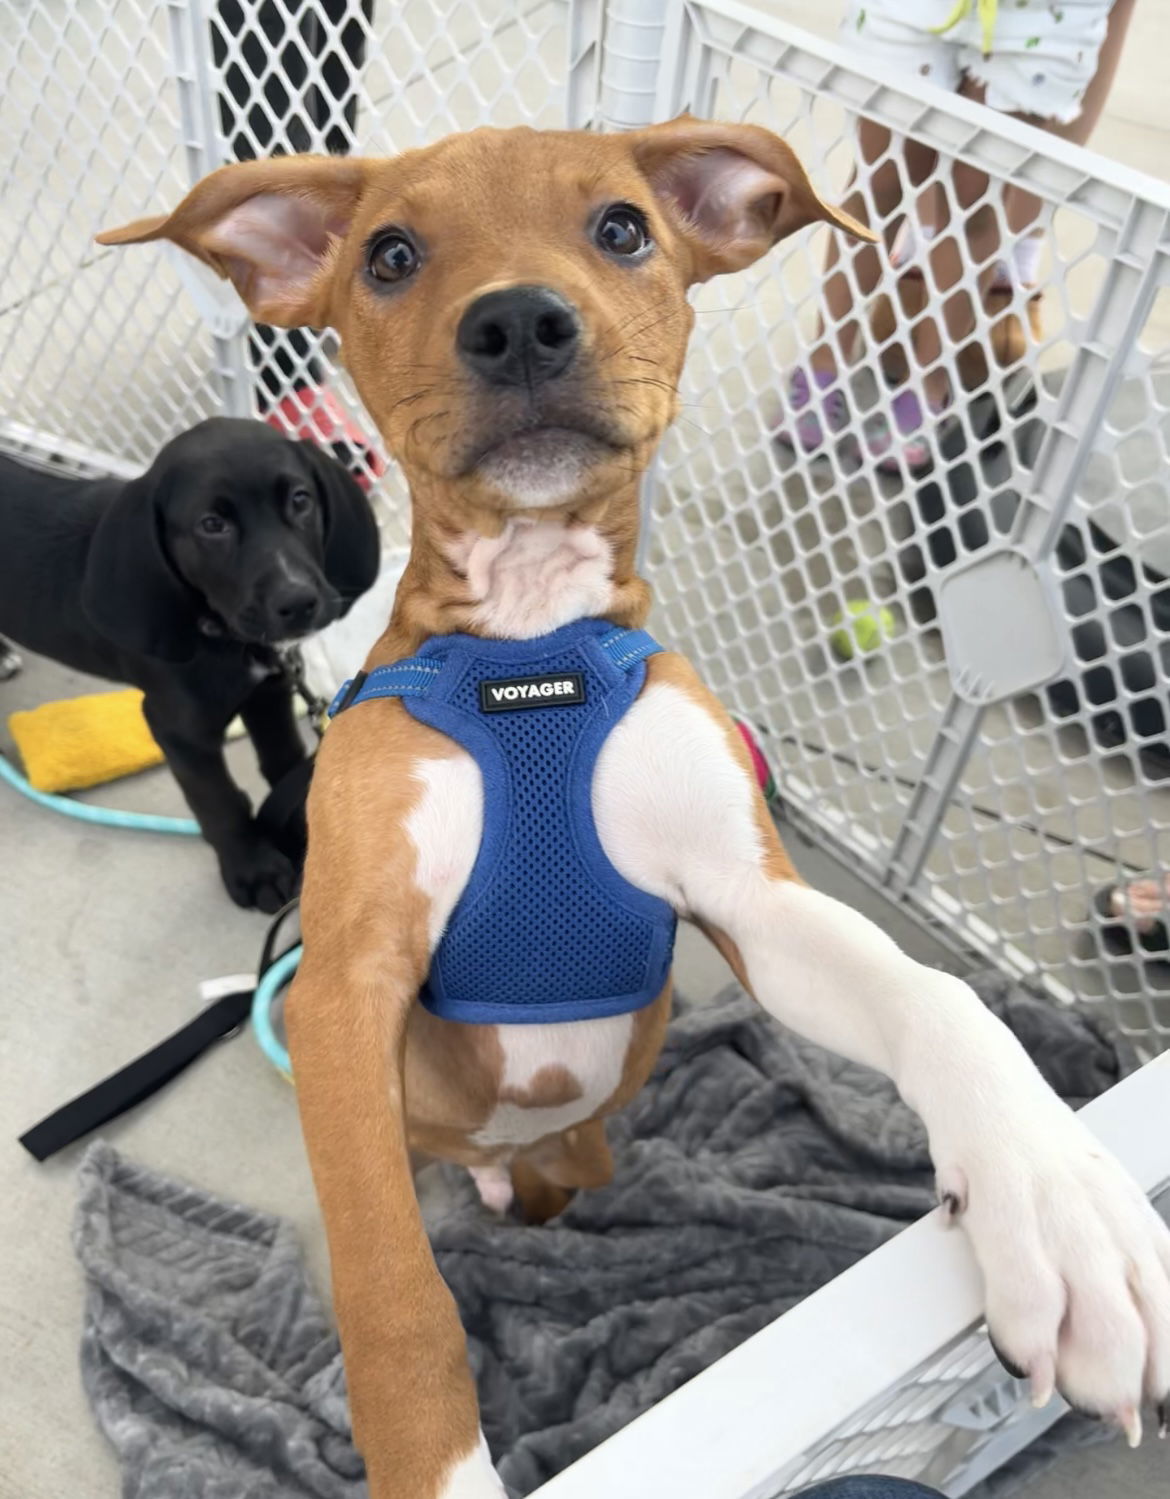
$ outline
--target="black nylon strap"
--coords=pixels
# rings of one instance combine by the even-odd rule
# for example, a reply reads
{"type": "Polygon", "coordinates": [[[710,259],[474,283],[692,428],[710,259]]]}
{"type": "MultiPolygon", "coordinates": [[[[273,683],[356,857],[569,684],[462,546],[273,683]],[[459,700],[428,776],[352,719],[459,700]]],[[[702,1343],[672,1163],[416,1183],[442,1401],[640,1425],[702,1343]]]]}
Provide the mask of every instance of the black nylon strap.
{"type": "Polygon", "coordinates": [[[306,804],[315,760],[310,757],[302,761],[276,783],[258,809],[255,820],[258,827],[299,870],[303,869],[307,843],[306,804]]]}
{"type": "Polygon", "coordinates": [[[364,670],[359,670],[346,686],[338,701],[336,699],[336,707],[332,707],[330,717],[335,716],[350,706],[367,680],[369,674],[364,670]]]}
{"type": "MultiPolygon", "coordinates": [[[[89,1133],[125,1113],[153,1095],[218,1041],[229,1039],[244,1027],[249,1017],[254,992],[251,988],[230,993],[213,1002],[183,1027],[109,1077],[53,1112],[19,1138],[19,1142],[37,1161],[43,1161],[89,1133]]],[[[289,919],[299,912],[299,902],[293,899],[275,915],[266,934],[258,969],[258,978],[300,939],[296,934],[277,950],[289,919]]]]}
{"type": "Polygon", "coordinates": [[[230,1037],[244,1025],[250,1012],[253,990],[230,993],[211,1004],[186,1025],[117,1072],[55,1111],[20,1137],[19,1143],[40,1162],[153,1095],[190,1065],[215,1042],[230,1037]]]}
{"type": "Polygon", "coordinates": [[[294,897],[273,916],[266,934],[257,971],[257,983],[261,979],[271,966],[301,941],[299,926],[299,897],[294,897]],[[295,934],[277,951],[278,944],[288,922],[294,915],[297,919],[295,934]]]}

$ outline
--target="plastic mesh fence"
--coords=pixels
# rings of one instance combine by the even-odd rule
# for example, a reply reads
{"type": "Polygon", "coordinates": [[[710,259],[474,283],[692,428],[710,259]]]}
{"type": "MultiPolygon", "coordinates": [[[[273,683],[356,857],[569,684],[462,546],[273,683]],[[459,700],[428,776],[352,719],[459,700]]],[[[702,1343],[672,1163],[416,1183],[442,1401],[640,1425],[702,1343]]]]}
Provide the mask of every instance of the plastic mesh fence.
{"type": "Polygon", "coordinates": [[[0,6],[0,224],[0,433],[6,446],[100,455],[104,466],[141,467],[166,437],[217,408],[210,380],[211,342],[180,298],[180,285],[158,250],[145,251],[135,262],[92,244],[93,231],[173,201],[187,186],[166,8],[130,0],[40,0],[32,5],[5,0],[0,6]]]}
{"type": "Polygon", "coordinates": [[[929,91],[865,76],[863,61],[778,26],[766,33],[717,3],[683,6],[659,113],[680,110],[770,125],[794,146],[823,195],[859,211],[884,238],[881,255],[820,230],[793,237],[751,270],[701,288],[679,422],[665,441],[652,487],[648,569],[659,601],[658,629],[698,661],[716,693],[766,730],[788,810],[892,895],[907,901],[954,942],[1070,997],[1104,1002],[1127,1029],[1157,1049],[1170,1037],[1170,972],[1123,904],[1115,916],[1100,892],[1167,867],[1170,857],[1170,498],[1167,493],[1170,309],[1166,190],[1080,153],[1052,151],[1051,138],[1005,126],[929,91]],[[1006,188],[1035,193],[1036,267],[1020,278],[1004,210],[1006,188]],[[922,174],[908,178],[907,142],[922,174]],[[851,182],[859,153],[871,161],[851,182]]]}
{"type": "MultiPolygon", "coordinates": [[[[406,0],[61,0],[0,0],[0,137],[7,143],[0,186],[4,271],[0,304],[0,443],[83,466],[136,471],[176,432],[213,412],[265,415],[340,446],[354,466],[382,469],[379,442],[338,365],[332,337],[249,327],[233,294],[172,250],[141,247],[131,255],[93,245],[93,232],[175,204],[194,180],[223,162],[291,151],[390,153],[483,123],[564,126],[569,66],[567,7],[561,0],[406,0]]],[[[394,475],[382,481],[392,516],[405,515],[394,475]]]]}
{"type": "Polygon", "coordinates": [[[853,1474],[875,1473],[917,1481],[953,1494],[959,1490],[959,1478],[984,1446],[1009,1434],[1005,1428],[1030,1424],[1026,1388],[1003,1371],[982,1331],[973,1331],[942,1351],[907,1382],[893,1389],[842,1425],[829,1439],[802,1457],[780,1480],[769,1499],[795,1493],[816,1483],[853,1474]]]}

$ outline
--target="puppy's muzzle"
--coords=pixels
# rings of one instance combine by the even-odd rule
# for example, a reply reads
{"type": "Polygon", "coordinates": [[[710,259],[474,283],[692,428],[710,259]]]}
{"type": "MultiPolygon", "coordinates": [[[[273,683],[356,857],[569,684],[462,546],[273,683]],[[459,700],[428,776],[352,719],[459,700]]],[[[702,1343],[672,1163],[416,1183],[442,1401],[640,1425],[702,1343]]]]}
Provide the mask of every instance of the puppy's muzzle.
{"type": "Polygon", "coordinates": [[[324,612],[323,603],[316,589],[308,581],[290,580],[287,584],[274,592],[267,601],[269,613],[278,635],[299,635],[312,628],[324,612]]]}
{"type": "Polygon", "coordinates": [[[491,385],[533,387],[556,378],[569,368],[579,348],[581,325],[576,309],[562,296],[550,288],[538,286],[517,286],[486,293],[471,304],[463,315],[455,338],[461,360],[477,375],[491,385]]]}
{"type": "Polygon", "coordinates": [[[237,626],[238,632],[244,639],[259,639],[267,642],[298,639],[329,624],[340,613],[340,601],[333,591],[304,571],[284,564],[275,575],[269,575],[258,589],[252,603],[241,612],[237,626]]]}

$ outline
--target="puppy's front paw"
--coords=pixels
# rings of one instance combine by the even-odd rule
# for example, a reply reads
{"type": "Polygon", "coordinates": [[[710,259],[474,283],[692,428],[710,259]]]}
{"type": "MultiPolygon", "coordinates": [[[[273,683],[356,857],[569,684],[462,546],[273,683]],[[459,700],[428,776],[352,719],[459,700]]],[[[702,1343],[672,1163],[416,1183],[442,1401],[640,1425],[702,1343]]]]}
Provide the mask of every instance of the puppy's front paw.
{"type": "Polygon", "coordinates": [[[20,655],[4,640],[0,638],[0,681],[8,680],[15,676],[22,670],[23,661],[20,655]]]}
{"type": "Polygon", "coordinates": [[[1140,1441],[1143,1396],[1154,1406],[1164,1429],[1170,1386],[1170,1232],[1136,1184],[1070,1111],[1053,1108],[1043,1127],[1021,1137],[989,1128],[987,1140],[960,1162],[940,1166],[940,1197],[968,1231],[986,1282],[987,1319],[992,1340],[1010,1372],[1031,1377],[1034,1403],[1045,1405],[1055,1388],[1076,1408],[1117,1423],[1133,1446],[1140,1441]]]}
{"type": "Polygon", "coordinates": [[[273,915],[295,895],[298,882],[297,872],[287,857],[257,833],[247,840],[217,851],[224,884],[231,898],[240,906],[273,915]]]}

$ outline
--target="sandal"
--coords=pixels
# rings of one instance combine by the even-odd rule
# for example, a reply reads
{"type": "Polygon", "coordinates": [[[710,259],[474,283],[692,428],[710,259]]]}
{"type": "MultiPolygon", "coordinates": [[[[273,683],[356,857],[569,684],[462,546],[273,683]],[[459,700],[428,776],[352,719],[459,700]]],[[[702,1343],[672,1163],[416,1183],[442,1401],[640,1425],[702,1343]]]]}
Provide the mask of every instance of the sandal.
{"type": "Polygon", "coordinates": [[[799,366],[791,372],[784,398],[786,409],[796,418],[793,427],[781,427],[775,434],[777,442],[792,450],[798,446],[806,453],[814,453],[824,445],[826,438],[825,427],[832,434],[839,433],[849,425],[850,415],[847,402],[835,372],[811,371],[814,384],[810,384],[810,372],[799,366]]]}
{"type": "Polygon", "coordinates": [[[1108,886],[1096,892],[1092,899],[1092,907],[1100,922],[1099,930],[1101,943],[1107,953],[1113,956],[1126,956],[1134,953],[1134,937],[1139,948],[1146,954],[1158,955],[1170,952],[1170,876],[1163,876],[1161,880],[1146,878],[1108,886]]]}
{"type": "Polygon", "coordinates": [[[896,435],[884,413],[877,413],[866,421],[864,432],[865,446],[882,474],[898,474],[904,466],[913,475],[931,466],[933,456],[926,430],[928,423],[933,426],[947,409],[947,404],[936,406],[929,403],[925,414],[916,391],[909,389],[895,393],[891,403],[896,435]]]}

